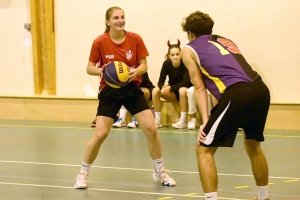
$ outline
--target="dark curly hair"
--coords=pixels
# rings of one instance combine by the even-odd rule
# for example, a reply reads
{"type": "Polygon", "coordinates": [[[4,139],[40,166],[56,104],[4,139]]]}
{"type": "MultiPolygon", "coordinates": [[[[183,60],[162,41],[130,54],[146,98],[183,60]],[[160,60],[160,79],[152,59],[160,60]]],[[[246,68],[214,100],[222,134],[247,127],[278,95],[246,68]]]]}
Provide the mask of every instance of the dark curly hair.
{"type": "Polygon", "coordinates": [[[183,17],[183,21],[181,24],[182,28],[184,32],[191,32],[197,37],[201,36],[202,35],[207,35],[212,34],[212,30],[214,25],[214,22],[211,17],[207,14],[200,11],[198,11],[191,13],[188,17],[184,18],[183,17]]]}

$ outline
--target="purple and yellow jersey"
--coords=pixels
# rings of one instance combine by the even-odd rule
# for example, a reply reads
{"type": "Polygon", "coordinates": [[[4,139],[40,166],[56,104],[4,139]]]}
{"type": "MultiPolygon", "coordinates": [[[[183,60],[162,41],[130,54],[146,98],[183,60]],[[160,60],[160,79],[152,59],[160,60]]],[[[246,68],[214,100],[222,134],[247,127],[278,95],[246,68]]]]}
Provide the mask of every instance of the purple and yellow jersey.
{"type": "Polygon", "coordinates": [[[189,43],[185,46],[188,48],[194,53],[197,59],[197,63],[203,76],[204,83],[206,87],[212,94],[216,99],[220,100],[222,97],[222,95],[228,87],[236,83],[241,82],[252,82],[256,80],[259,76],[257,72],[253,71],[251,67],[247,62],[236,45],[230,40],[217,35],[202,35],[189,43]]]}

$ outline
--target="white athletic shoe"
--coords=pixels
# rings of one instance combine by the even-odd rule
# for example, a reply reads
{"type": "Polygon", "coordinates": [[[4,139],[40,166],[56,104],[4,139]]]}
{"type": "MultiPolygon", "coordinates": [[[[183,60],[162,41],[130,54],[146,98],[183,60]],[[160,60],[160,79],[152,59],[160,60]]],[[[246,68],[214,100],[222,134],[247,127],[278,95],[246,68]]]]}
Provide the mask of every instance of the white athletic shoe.
{"type": "Polygon", "coordinates": [[[179,129],[186,128],[187,128],[187,126],[186,122],[183,121],[179,119],[175,121],[177,121],[177,122],[173,124],[172,123],[172,127],[179,129]]]}
{"type": "Polygon", "coordinates": [[[87,188],[87,186],[88,172],[85,170],[81,170],[77,175],[75,178],[76,180],[74,187],[75,188],[79,189],[83,189],[87,188]]]}
{"type": "Polygon", "coordinates": [[[155,122],[156,128],[160,128],[163,127],[163,126],[160,119],[155,119],[155,122]]]}
{"type": "Polygon", "coordinates": [[[160,182],[165,186],[175,186],[176,184],[175,180],[169,176],[167,172],[163,166],[160,170],[160,172],[154,172],[153,175],[153,179],[158,182],[160,182]]]}
{"type": "Polygon", "coordinates": [[[126,126],[129,128],[138,128],[139,127],[139,123],[137,122],[135,118],[132,118],[132,121],[126,126]]]}
{"type": "Polygon", "coordinates": [[[188,122],[188,128],[189,130],[193,130],[196,129],[196,123],[197,122],[192,121],[188,122]]]}
{"type": "Polygon", "coordinates": [[[122,117],[120,118],[111,126],[119,128],[124,127],[126,127],[126,122],[124,117],[122,117]]]}

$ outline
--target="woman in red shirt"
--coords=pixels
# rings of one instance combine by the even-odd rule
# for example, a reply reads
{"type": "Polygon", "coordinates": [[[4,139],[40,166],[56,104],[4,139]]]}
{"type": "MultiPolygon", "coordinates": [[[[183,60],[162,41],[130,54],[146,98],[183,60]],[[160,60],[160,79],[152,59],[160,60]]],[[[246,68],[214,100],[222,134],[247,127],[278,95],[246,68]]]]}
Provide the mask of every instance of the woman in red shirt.
{"type": "Polygon", "coordinates": [[[139,123],[148,140],[148,148],[153,161],[155,171],[153,175],[154,180],[161,182],[166,186],[175,186],[175,182],[167,173],[163,165],[160,139],[157,131],[152,113],[139,86],[141,82],[141,75],[147,71],[147,64],[146,57],[149,55],[142,39],[138,34],[130,32],[124,30],[125,22],[125,18],[124,11],[118,7],[111,7],[106,12],[106,28],[105,32],[94,40],[91,50],[86,72],[90,75],[101,76],[104,68],[111,62],[116,61],[121,61],[125,63],[131,68],[130,73],[130,82],[124,87],[117,89],[110,87],[101,77],[100,86],[101,90],[98,96],[99,102],[97,116],[96,126],[94,134],[88,143],[85,151],[80,172],[78,173],[74,188],[87,188],[87,182],[88,172],[97,155],[102,144],[108,135],[115,117],[122,105],[128,110],[139,123]],[[100,68],[94,66],[99,62],[100,68]]]}

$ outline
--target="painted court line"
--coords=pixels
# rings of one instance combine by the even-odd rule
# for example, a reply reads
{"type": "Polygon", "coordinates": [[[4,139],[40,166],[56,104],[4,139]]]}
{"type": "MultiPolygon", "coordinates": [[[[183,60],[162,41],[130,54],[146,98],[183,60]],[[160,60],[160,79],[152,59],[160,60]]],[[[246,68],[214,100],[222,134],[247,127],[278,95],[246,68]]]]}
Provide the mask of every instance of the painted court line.
{"type": "MultiPolygon", "coordinates": [[[[73,127],[55,126],[46,126],[28,125],[12,125],[0,124],[0,127],[14,127],[31,128],[41,128],[58,129],[72,129],[89,130],[94,130],[94,128],[77,127],[73,127]]],[[[174,129],[173,131],[163,130],[159,130],[159,132],[164,132],[168,133],[170,132],[175,133],[193,134],[197,134],[197,131],[193,130],[187,131],[176,131],[174,132],[174,129]]],[[[114,131],[131,132],[142,132],[142,130],[140,129],[125,129],[115,128],[111,128],[110,131],[114,131]]]]}
{"type": "Polygon", "coordinates": [[[235,189],[248,188],[250,186],[238,186],[233,188],[235,188],[235,189]]]}
{"type": "Polygon", "coordinates": [[[288,181],[284,181],[287,182],[299,182],[299,180],[286,180],[288,181]]]}
{"type": "MultiPolygon", "coordinates": [[[[18,125],[4,124],[0,124],[0,127],[14,127],[33,128],[42,128],[61,129],[75,129],[90,130],[94,130],[94,128],[76,127],[72,127],[54,126],[41,126],[31,125],[33,126],[27,125],[18,125]]],[[[175,134],[196,134],[198,133],[197,130],[182,131],[166,130],[160,130],[157,132],[164,133],[169,133],[171,132],[175,134]]],[[[300,138],[300,135],[276,135],[266,134],[263,136],[268,137],[274,137],[291,138],[300,138]]],[[[140,129],[132,130],[134,129],[126,129],[112,128],[111,131],[115,131],[130,132],[142,132],[142,130],[140,129]]],[[[243,136],[243,134],[239,133],[238,132],[237,136],[243,136]]]]}
{"type": "MultiPolygon", "coordinates": [[[[179,197],[183,197],[198,198],[200,197],[205,198],[205,196],[193,195],[194,196],[189,195],[179,194],[163,193],[147,192],[132,191],[122,190],[115,190],[96,188],[89,188],[86,190],[99,191],[109,192],[128,193],[135,194],[154,195],[168,196],[179,197]]],[[[50,185],[44,185],[30,184],[14,183],[4,182],[0,182],[0,184],[5,185],[25,186],[31,187],[35,187],[54,188],[67,189],[71,189],[75,190],[75,188],[73,187],[60,186],[50,185]]],[[[232,198],[218,197],[218,199],[231,200],[246,200],[244,199],[236,199],[232,198]]]]}
{"type": "MultiPolygon", "coordinates": [[[[0,163],[9,163],[24,164],[43,165],[59,166],[76,167],[81,167],[81,165],[68,164],[52,163],[33,162],[21,161],[16,161],[0,160],[0,163]]],[[[92,168],[112,169],[117,170],[122,170],[141,171],[149,171],[153,172],[153,169],[149,169],[133,168],[112,167],[99,166],[92,166],[92,168]]],[[[218,173],[218,175],[223,176],[227,176],[246,177],[253,177],[253,175],[237,174],[230,174],[218,173]]],[[[296,181],[300,179],[299,177],[283,177],[273,176],[269,176],[269,178],[278,179],[286,179],[296,181]]],[[[192,174],[198,174],[198,172],[180,171],[172,171],[174,170],[170,171],[173,173],[192,174]]],[[[291,182],[293,181],[289,181],[291,182]]]]}

